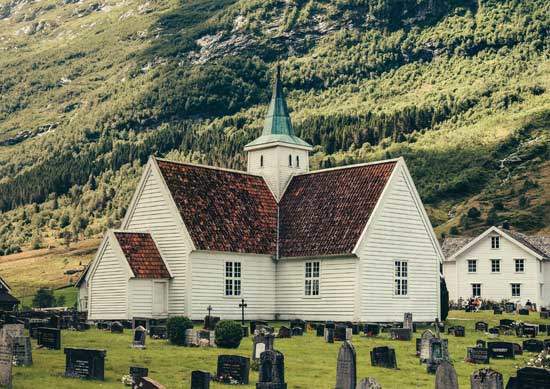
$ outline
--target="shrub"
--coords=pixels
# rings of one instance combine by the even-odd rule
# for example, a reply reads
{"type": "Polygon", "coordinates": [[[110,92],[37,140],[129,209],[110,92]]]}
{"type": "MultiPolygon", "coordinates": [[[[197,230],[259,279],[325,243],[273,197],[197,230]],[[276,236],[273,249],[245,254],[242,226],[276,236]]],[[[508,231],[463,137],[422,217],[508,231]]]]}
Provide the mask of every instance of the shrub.
{"type": "Polygon", "coordinates": [[[468,217],[471,219],[476,219],[480,217],[481,215],[481,213],[477,208],[473,207],[468,210],[468,217]]]}
{"type": "Polygon", "coordinates": [[[185,345],[185,333],[187,329],[192,329],[193,325],[192,321],[186,317],[177,316],[169,318],[167,322],[167,335],[169,340],[172,344],[181,345],[185,345]]]}
{"type": "Polygon", "coordinates": [[[55,298],[51,289],[45,288],[40,288],[38,290],[33,298],[32,303],[33,307],[44,308],[51,307],[53,306],[55,302],[55,298]]]}
{"type": "Polygon", "coordinates": [[[215,342],[218,347],[225,348],[235,348],[239,347],[243,335],[241,326],[237,322],[228,320],[222,320],[216,325],[215,332],[215,342]]]}

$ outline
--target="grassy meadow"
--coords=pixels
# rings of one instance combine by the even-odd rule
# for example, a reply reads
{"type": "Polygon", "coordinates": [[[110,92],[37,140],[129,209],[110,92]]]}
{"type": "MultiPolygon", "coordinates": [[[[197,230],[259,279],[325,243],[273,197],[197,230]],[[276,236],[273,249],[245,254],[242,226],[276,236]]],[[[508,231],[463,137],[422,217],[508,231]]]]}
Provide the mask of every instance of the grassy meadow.
{"type": "MultiPolygon", "coordinates": [[[[82,333],[62,331],[62,347],[80,347],[106,349],[105,382],[77,380],[63,377],[65,359],[63,351],[33,349],[33,367],[15,367],[13,375],[14,387],[23,389],[46,388],[121,388],[121,376],[127,374],[131,365],[149,367],[149,376],[170,388],[189,388],[191,371],[197,369],[215,372],[218,354],[236,354],[250,357],[252,350],[252,337],[244,338],[237,350],[210,348],[192,348],[173,346],[166,341],[146,339],[147,350],[131,349],[131,331],[125,330],[124,334],[115,334],[92,329],[82,333]]],[[[375,377],[385,389],[396,388],[433,388],[434,376],[426,374],[426,365],[420,365],[415,354],[415,338],[420,337],[422,329],[417,331],[410,342],[392,341],[385,332],[374,338],[355,335],[352,341],[356,349],[358,379],[369,376],[375,377]],[[392,370],[370,366],[370,351],[373,347],[387,345],[396,349],[398,369],[392,370]]],[[[336,363],[340,343],[328,344],[311,331],[302,337],[275,340],[275,348],[285,354],[285,376],[289,388],[331,388],[335,385],[336,363]]],[[[534,323],[543,323],[537,313],[528,317],[509,315],[494,316],[491,312],[470,313],[451,311],[447,325],[464,325],[466,329],[466,338],[442,335],[449,338],[449,352],[458,374],[461,387],[469,387],[469,377],[472,372],[488,365],[476,365],[464,362],[467,347],[475,345],[477,339],[490,340],[485,334],[474,331],[474,322],[481,320],[497,325],[500,318],[509,318],[534,323]]],[[[535,354],[525,353],[514,360],[491,360],[490,367],[502,373],[506,383],[510,375],[515,375],[516,367],[523,367],[535,354]]],[[[250,385],[240,387],[253,388],[258,379],[258,373],[251,370],[250,385]]],[[[501,336],[499,340],[522,343],[516,336],[501,336]]],[[[212,382],[211,388],[227,387],[212,382]]],[[[539,335],[539,339],[545,339],[545,335],[539,335]]],[[[277,328],[282,323],[275,323],[277,328]]]]}

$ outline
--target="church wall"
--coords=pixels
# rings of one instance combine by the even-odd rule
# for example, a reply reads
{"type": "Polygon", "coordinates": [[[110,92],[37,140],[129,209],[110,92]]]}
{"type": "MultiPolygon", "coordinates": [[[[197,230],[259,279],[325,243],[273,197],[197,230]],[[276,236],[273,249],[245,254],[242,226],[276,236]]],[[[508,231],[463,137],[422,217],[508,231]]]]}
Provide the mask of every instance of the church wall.
{"type": "Polygon", "coordinates": [[[359,246],[357,252],[361,259],[359,268],[360,276],[360,283],[358,299],[358,314],[361,321],[402,321],[405,312],[412,312],[415,321],[430,321],[439,316],[439,267],[440,259],[428,229],[432,226],[425,226],[421,211],[414,200],[413,189],[407,181],[404,168],[400,166],[393,176],[386,193],[373,216],[372,222],[367,231],[366,236],[359,246]],[[408,294],[404,296],[394,295],[394,278],[395,260],[408,260],[408,294]]]}
{"type": "Polygon", "coordinates": [[[152,284],[152,280],[146,279],[131,279],[129,282],[130,317],[152,318],[153,295],[152,284]]]}
{"type": "Polygon", "coordinates": [[[275,262],[271,256],[264,255],[229,253],[197,251],[192,253],[190,257],[192,270],[191,319],[196,320],[201,320],[207,315],[207,306],[212,305],[212,315],[221,317],[223,319],[241,320],[241,312],[239,305],[243,297],[248,305],[245,311],[245,320],[256,319],[273,320],[275,316],[275,283],[276,271],[275,262]],[[225,296],[225,265],[226,261],[241,262],[241,285],[242,291],[240,296],[225,296]]]}
{"type": "Polygon", "coordinates": [[[307,320],[332,320],[343,321],[354,320],[354,298],[355,294],[357,258],[345,257],[340,258],[300,259],[280,259],[277,265],[277,311],[280,319],[285,320],[296,318],[307,320]],[[310,261],[320,261],[320,296],[305,296],[305,263],[310,261]]]}
{"type": "Polygon", "coordinates": [[[136,201],[134,209],[130,209],[130,213],[126,218],[122,229],[126,230],[145,231],[152,233],[164,259],[170,268],[173,278],[168,289],[168,308],[171,315],[186,315],[187,264],[189,249],[178,214],[169,205],[169,194],[165,193],[160,174],[149,161],[144,173],[144,183],[141,193],[136,194],[136,201]]]}

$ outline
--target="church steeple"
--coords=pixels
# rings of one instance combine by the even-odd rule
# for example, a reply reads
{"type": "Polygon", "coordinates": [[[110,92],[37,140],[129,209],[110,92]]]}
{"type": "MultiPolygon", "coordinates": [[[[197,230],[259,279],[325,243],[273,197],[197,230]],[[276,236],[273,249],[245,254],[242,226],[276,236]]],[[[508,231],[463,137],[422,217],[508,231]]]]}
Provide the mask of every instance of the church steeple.
{"type": "Polygon", "coordinates": [[[244,150],[248,152],[248,172],[262,175],[270,187],[278,201],[282,196],[287,183],[294,174],[303,173],[309,171],[309,153],[312,149],[311,145],[296,136],[293,129],[282,87],[280,67],[277,66],[271,101],[265,119],[262,135],[245,146],[244,150]]]}

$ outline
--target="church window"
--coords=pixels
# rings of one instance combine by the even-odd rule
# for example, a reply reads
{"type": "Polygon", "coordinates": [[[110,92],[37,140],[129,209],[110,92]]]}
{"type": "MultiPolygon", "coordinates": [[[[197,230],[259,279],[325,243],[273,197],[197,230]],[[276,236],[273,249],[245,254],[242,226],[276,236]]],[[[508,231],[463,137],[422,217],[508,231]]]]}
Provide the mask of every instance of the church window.
{"type": "Polygon", "coordinates": [[[319,296],[320,290],[320,261],[314,261],[312,262],[305,262],[305,296],[319,296]]]}
{"type": "Polygon", "coordinates": [[[289,163],[289,167],[292,167],[292,155],[289,155],[288,159],[289,163]]]}
{"type": "Polygon", "coordinates": [[[225,262],[225,296],[241,296],[241,262],[225,262]]]}
{"type": "Polygon", "coordinates": [[[404,296],[408,295],[408,265],[407,261],[397,260],[395,262],[395,272],[394,276],[395,284],[395,295],[400,296],[404,296]]]}
{"type": "Polygon", "coordinates": [[[260,157],[260,167],[263,167],[264,165],[264,158],[262,154],[260,157]]]}
{"type": "Polygon", "coordinates": [[[300,167],[300,163],[299,156],[296,156],[296,167],[300,167]]]}

